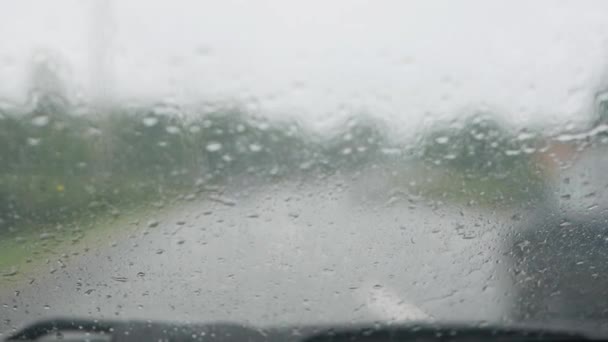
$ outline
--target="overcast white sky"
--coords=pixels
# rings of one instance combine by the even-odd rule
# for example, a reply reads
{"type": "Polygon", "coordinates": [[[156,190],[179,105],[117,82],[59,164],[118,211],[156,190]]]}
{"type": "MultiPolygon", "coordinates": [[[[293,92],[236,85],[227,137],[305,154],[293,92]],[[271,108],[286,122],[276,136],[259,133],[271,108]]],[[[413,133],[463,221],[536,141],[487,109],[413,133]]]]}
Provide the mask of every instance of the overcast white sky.
{"type": "Polygon", "coordinates": [[[0,98],[23,101],[27,67],[34,51],[45,49],[57,52],[69,64],[71,82],[85,93],[90,92],[94,83],[102,80],[113,97],[121,99],[170,99],[183,103],[230,98],[258,101],[262,111],[273,113],[293,113],[320,122],[333,114],[361,108],[406,123],[418,122],[425,114],[442,115],[484,105],[497,109],[517,120],[563,120],[574,117],[590,104],[608,69],[608,1],[464,1],[314,0],[300,1],[278,0],[181,0],[161,1],[139,0],[0,0],[0,98]]]}

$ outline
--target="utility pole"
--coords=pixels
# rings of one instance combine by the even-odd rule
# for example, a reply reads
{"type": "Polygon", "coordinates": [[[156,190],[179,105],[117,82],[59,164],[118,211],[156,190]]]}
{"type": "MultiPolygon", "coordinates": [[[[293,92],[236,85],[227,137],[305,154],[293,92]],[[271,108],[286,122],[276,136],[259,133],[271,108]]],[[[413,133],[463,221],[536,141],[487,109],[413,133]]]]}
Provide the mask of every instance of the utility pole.
{"type": "MultiPolygon", "coordinates": [[[[113,85],[114,81],[113,73],[114,69],[113,50],[114,25],[113,21],[111,0],[90,0],[91,4],[89,16],[90,22],[88,42],[90,76],[89,103],[91,114],[99,118],[109,114],[114,103],[113,85]]],[[[111,173],[111,166],[114,159],[113,155],[115,148],[112,141],[107,134],[102,134],[95,144],[95,150],[96,162],[94,168],[102,179],[111,173]]],[[[110,132],[110,120],[99,120],[99,127],[102,132],[110,132]]]]}
{"type": "Polygon", "coordinates": [[[114,98],[113,89],[114,78],[113,41],[115,30],[112,5],[111,0],[91,0],[89,37],[88,38],[89,45],[90,81],[90,101],[95,111],[102,110],[111,106],[114,98]]]}

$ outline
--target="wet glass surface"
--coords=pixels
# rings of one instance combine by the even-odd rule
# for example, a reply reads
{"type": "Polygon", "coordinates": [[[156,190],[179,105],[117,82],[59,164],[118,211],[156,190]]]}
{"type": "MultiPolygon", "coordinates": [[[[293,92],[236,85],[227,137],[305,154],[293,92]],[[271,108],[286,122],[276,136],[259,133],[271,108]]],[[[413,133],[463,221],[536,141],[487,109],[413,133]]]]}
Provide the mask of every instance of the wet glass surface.
{"type": "Polygon", "coordinates": [[[605,328],[607,321],[608,201],[608,125],[605,78],[608,31],[603,2],[565,3],[554,1],[497,3],[388,2],[383,5],[361,1],[286,3],[281,1],[245,2],[160,2],[95,0],[46,2],[29,0],[0,7],[0,117],[0,318],[0,332],[7,333],[37,319],[61,316],[189,321],[226,321],[264,326],[374,322],[538,323],[546,326],[605,328]]]}

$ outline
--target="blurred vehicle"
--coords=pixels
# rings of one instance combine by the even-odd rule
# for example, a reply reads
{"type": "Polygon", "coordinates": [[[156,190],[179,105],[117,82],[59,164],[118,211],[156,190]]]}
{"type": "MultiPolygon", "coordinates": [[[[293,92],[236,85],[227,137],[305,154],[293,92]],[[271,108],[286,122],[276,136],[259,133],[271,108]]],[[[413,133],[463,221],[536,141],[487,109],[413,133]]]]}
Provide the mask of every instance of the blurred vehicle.
{"type": "Polygon", "coordinates": [[[538,161],[545,171],[547,183],[543,202],[536,205],[524,215],[520,225],[516,228],[511,248],[512,264],[515,280],[516,296],[514,315],[517,320],[587,322],[606,324],[608,317],[608,197],[605,190],[608,186],[608,147],[604,134],[606,126],[599,124],[582,133],[561,134],[548,143],[549,147],[540,156],[538,161]]]}

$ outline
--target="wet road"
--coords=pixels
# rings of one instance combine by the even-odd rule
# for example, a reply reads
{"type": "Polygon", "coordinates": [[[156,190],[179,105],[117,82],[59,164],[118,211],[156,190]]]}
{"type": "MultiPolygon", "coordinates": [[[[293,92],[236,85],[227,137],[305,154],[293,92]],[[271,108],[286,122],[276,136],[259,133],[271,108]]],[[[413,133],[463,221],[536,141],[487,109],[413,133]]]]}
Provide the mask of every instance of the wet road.
{"type": "Polygon", "coordinates": [[[37,319],[60,316],[206,321],[226,320],[259,325],[293,324],[385,320],[459,320],[494,321],[500,319],[509,307],[508,281],[501,262],[503,238],[511,219],[510,213],[441,204],[431,206],[398,193],[389,197],[367,197],[369,188],[342,180],[324,180],[314,184],[284,183],[242,193],[227,190],[222,194],[206,194],[200,199],[182,203],[162,214],[141,219],[129,233],[117,235],[114,243],[102,242],[102,246],[76,258],[65,259],[55,273],[38,274],[34,283],[15,285],[0,292],[2,332],[37,319]]]}

